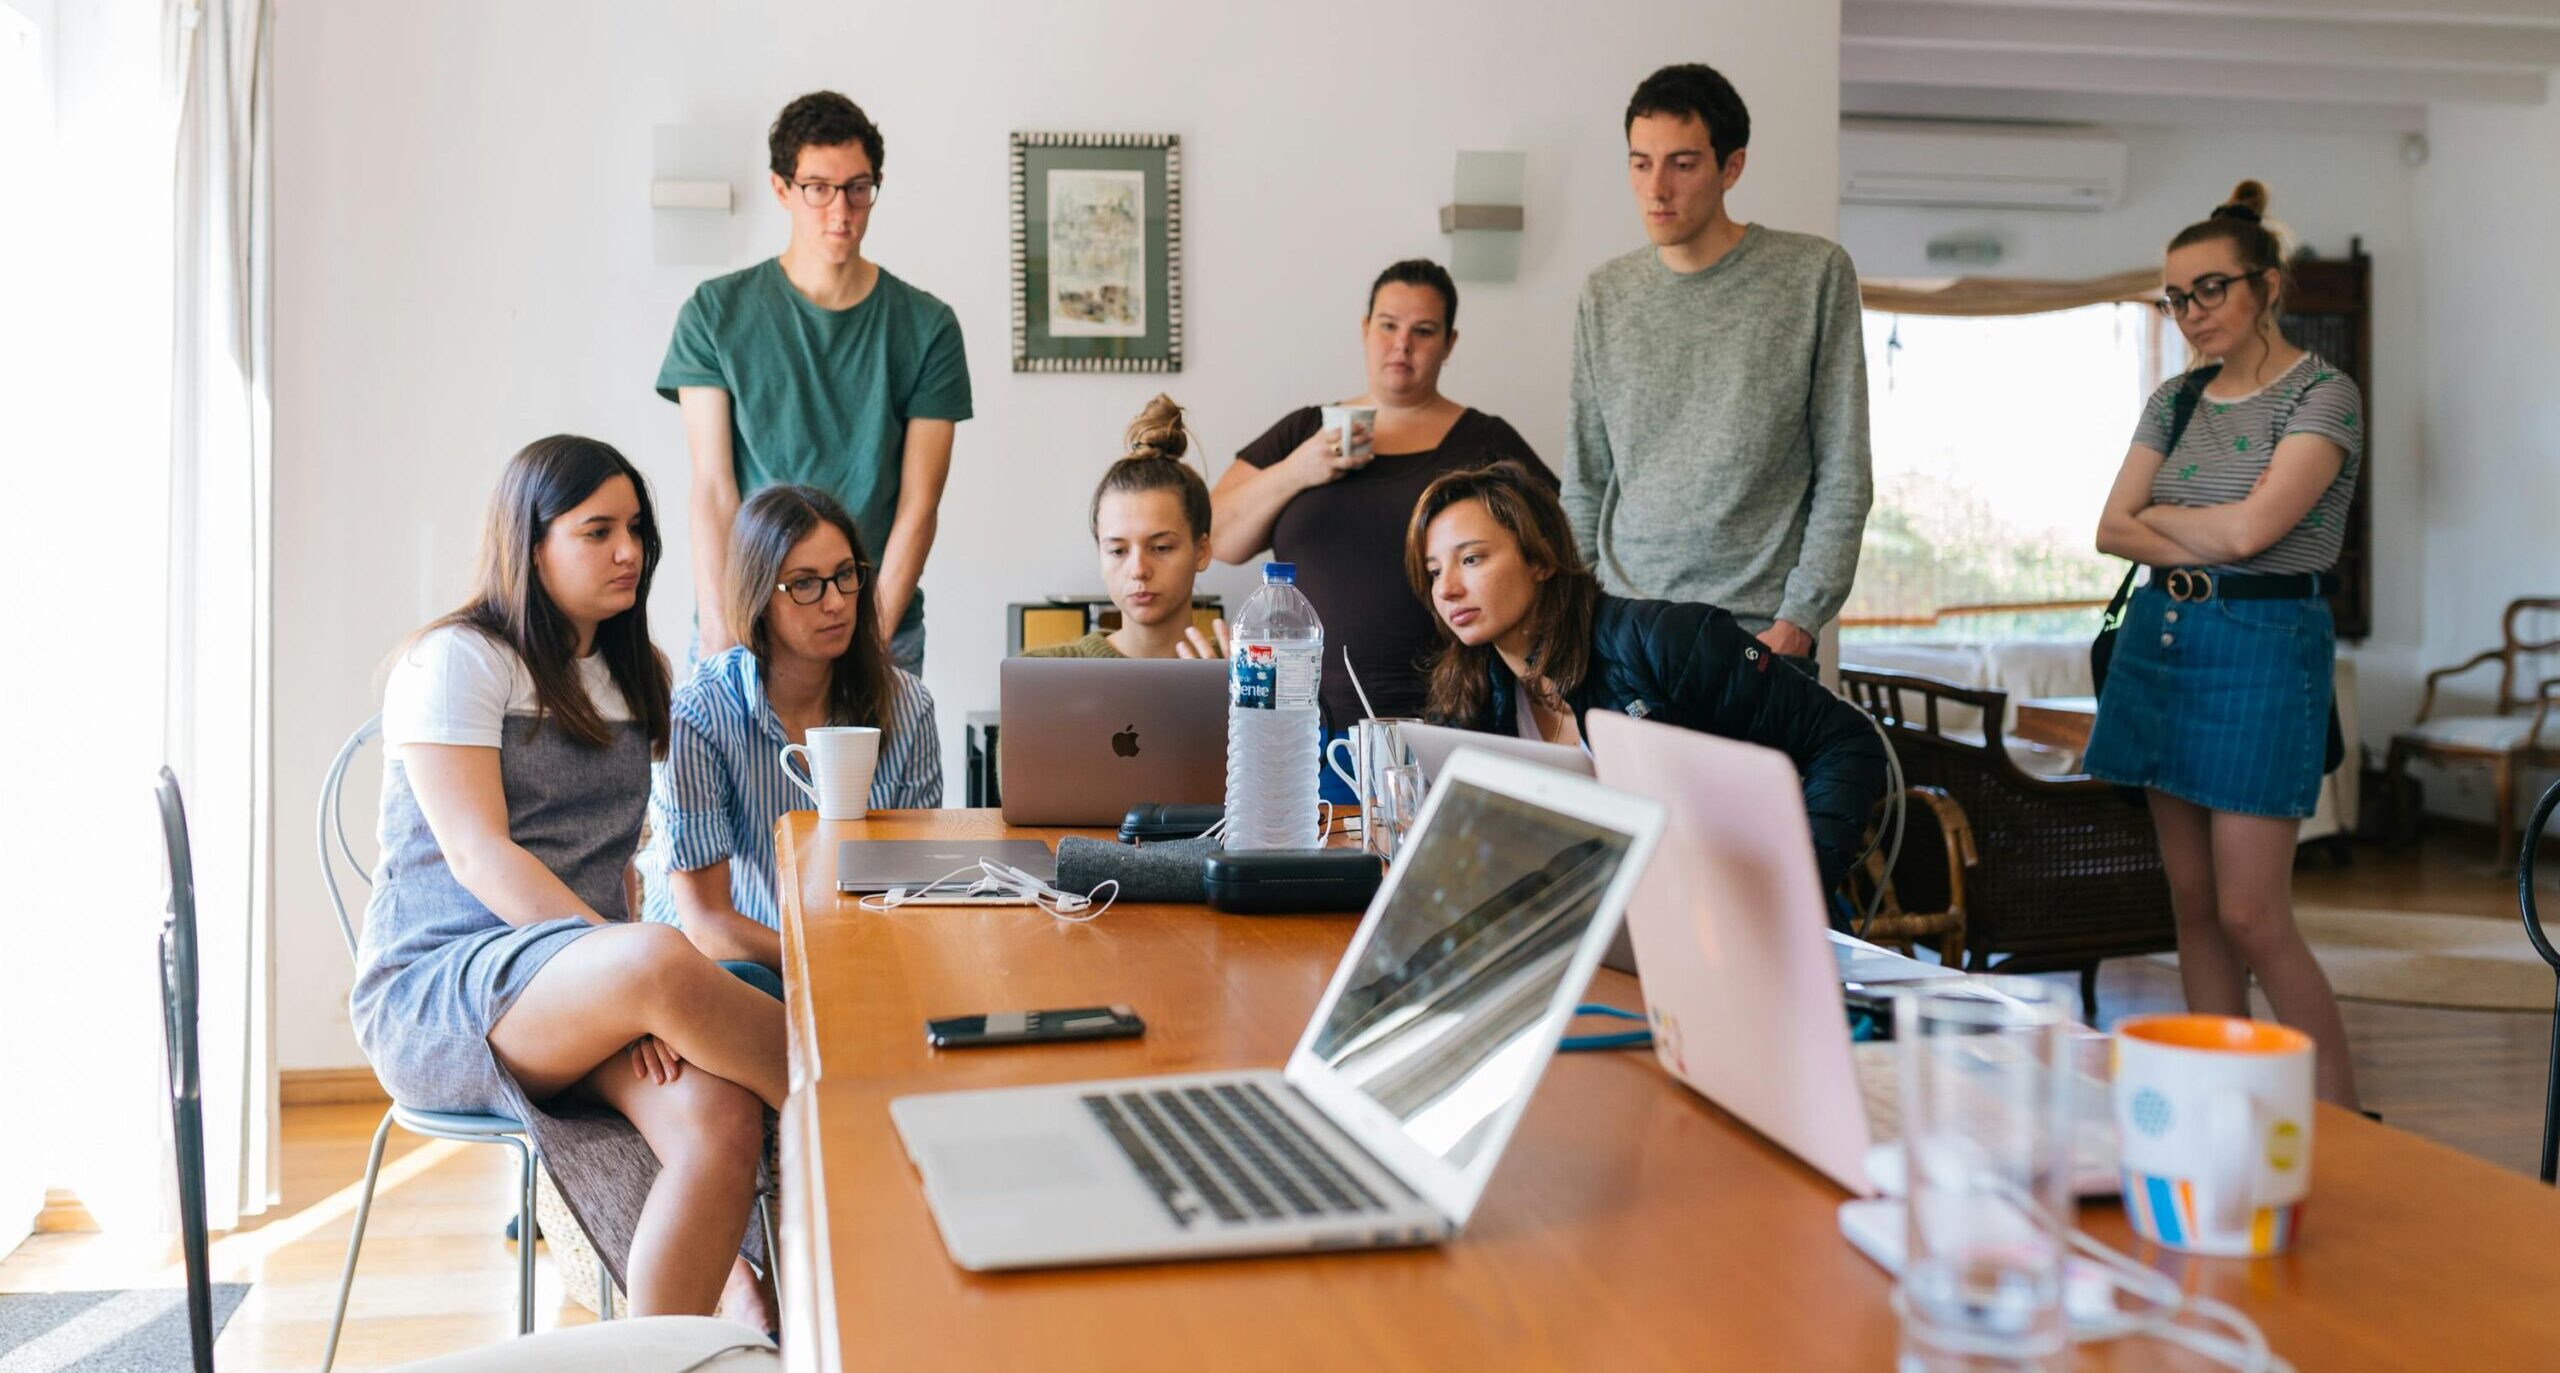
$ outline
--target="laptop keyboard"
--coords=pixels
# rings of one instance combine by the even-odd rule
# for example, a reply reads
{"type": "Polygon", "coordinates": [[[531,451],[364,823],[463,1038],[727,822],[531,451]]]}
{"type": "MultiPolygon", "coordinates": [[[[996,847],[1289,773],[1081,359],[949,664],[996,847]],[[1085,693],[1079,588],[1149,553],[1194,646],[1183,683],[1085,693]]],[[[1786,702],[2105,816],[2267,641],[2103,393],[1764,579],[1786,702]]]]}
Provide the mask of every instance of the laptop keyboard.
{"type": "Polygon", "coordinates": [[[1088,1094],[1081,1101],[1153,1191],[1176,1224],[1187,1228],[1205,1213],[1225,1225],[1383,1212],[1386,1205],[1319,1141],[1305,1131],[1255,1083],[1245,1082],[1088,1094]]]}

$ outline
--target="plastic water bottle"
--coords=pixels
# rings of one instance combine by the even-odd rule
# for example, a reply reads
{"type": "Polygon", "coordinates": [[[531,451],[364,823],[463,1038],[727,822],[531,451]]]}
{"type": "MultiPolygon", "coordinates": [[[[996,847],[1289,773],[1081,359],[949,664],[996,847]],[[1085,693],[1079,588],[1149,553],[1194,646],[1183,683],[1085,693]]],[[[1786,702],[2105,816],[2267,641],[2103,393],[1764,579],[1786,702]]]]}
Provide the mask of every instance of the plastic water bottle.
{"type": "Polygon", "coordinates": [[[1294,584],[1294,565],[1272,561],[1263,566],[1263,585],[1247,602],[1230,628],[1230,696],[1225,847],[1232,849],[1310,848],[1319,845],[1318,802],[1319,687],[1323,654],[1323,628],[1312,606],[1294,584]]]}

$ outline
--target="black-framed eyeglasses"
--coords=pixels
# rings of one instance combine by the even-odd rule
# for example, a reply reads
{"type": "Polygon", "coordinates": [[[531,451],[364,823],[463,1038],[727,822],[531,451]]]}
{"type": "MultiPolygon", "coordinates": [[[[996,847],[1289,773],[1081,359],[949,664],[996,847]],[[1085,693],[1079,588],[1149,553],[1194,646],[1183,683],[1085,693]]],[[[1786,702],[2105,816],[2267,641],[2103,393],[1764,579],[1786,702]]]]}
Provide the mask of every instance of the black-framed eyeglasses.
{"type": "Polygon", "coordinates": [[[834,183],[822,180],[795,181],[805,203],[814,208],[823,208],[833,203],[840,191],[846,198],[849,207],[857,210],[869,207],[877,200],[881,186],[876,178],[857,178],[846,183],[834,183]]]}
{"type": "Polygon", "coordinates": [[[2231,285],[2254,274],[2210,274],[2197,278],[2188,292],[2169,287],[2153,304],[2162,316],[2174,320],[2183,314],[2190,303],[2204,309],[2216,308],[2224,301],[2231,285]]]}
{"type": "Polygon", "coordinates": [[[861,588],[864,582],[862,565],[856,564],[845,568],[831,576],[801,576],[777,583],[775,588],[782,591],[797,605],[815,605],[823,599],[826,588],[830,585],[850,600],[861,588]]]}

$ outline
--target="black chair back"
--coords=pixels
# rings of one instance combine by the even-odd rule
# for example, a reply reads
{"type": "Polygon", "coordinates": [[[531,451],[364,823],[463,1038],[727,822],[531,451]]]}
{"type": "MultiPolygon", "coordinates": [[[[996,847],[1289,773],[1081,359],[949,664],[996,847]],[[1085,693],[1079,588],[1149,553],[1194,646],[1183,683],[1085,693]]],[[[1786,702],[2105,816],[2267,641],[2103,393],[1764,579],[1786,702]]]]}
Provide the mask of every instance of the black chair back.
{"type": "Polygon", "coordinates": [[[2560,782],[2556,782],[2541,797],[2524,832],[2518,863],[2518,895],[2526,932],[2536,950],[2555,972],[2555,1006],[2546,1090],[2546,1108],[2539,1176],[2547,1184],[2552,1184],[2560,1170],[2560,953],[2544,930],[2539,914],[2536,887],[2536,870],[2539,842],[2555,810],[2560,808],[2560,782]]]}
{"type": "Polygon", "coordinates": [[[168,914],[160,940],[160,969],[164,1006],[164,1031],[176,1153],[191,1346],[195,1373],[213,1373],[213,1336],[198,1026],[199,963],[190,841],[177,777],[165,766],[159,772],[157,791],[170,883],[168,914]]]}

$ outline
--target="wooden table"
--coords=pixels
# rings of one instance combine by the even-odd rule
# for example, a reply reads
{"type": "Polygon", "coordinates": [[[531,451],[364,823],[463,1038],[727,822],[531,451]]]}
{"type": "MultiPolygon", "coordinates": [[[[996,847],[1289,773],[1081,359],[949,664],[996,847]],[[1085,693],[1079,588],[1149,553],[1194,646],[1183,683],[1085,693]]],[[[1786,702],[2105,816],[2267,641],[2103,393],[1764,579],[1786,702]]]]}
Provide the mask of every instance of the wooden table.
{"type": "Polygon", "coordinates": [[[2096,715],[2097,703],[2094,696],[2021,699],[2016,706],[2016,719],[2012,734],[2019,739],[2077,753],[2086,752],[2096,715]]]}
{"type": "MultiPolygon", "coordinates": [[[[1517,1369],[1889,1369],[1896,1339],[1889,1280],[1837,1235],[1838,1188],[1665,1075],[1643,1052],[1573,1054],[1555,1060],[1465,1234],[1444,1248],[1009,1274],[970,1274],[949,1262],[886,1107],[911,1092],[1284,1063],[1356,924],[1352,917],[1236,917],[1188,906],[1122,905],[1084,926],[1018,907],[862,912],[832,890],[836,839],[1062,834],[1006,829],[994,812],[891,812],[857,823],[788,815],[777,827],[794,1093],[783,1120],[785,1351],[794,1369],[1517,1369]],[[1150,1023],[1144,1039],[1015,1049],[929,1050],[921,1026],[930,1015],[1129,1001],[1150,1023]]],[[[2560,1196],[2526,1178],[2326,1106],[2318,1118],[2315,1189],[2300,1250],[2272,1261],[2207,1260],[2138,1249],[2113,1203],[2084,1208],[2084,1228],[2184,1283],[2247,1310],[2298,1369],[2560,1367],[2560,1196]]],[[[2210,1366],[2154,1341],[2081,1349],[2077,1369],[2184,1369],[2210,1366]]],[[[1638,1005],[1633,979],[1603,971],[1593,999],[1638,1005]]]]}

